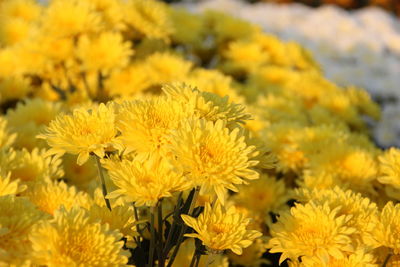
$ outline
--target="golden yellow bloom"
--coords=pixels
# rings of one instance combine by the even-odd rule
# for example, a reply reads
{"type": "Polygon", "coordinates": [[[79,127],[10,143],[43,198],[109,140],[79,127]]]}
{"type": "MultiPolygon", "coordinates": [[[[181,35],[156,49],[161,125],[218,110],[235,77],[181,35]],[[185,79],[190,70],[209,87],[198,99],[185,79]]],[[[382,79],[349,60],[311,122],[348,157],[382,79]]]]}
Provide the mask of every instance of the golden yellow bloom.
{"type": "Polygon", "coordinates": [[[400,204],[395,205],[390,200],[384,207],[379,217],[376,225],[373,231],[373,242],[376,248],[382,246],[390,249],[391,253],[395,255],[400,255],[400,238],[399,240],[400,232],[400,204]]]}
{"type": "Polygon", "coordinates": [[[235,203],[239,206],[244,207],[249,210],[253,218],[263,221],[269,218],[269,212],[275,212],[275,213],[285,206],[286,202],[289,200],[290,196],[285,187],[285,184],[283,180],[278,180],[265,174],[261,174],[260,178],[256,180],[252,181],[247,185],[238,186],[239,192],[233,196],[235,203]]]}
{"type": "Polygon", "coordinates": [[[139,35],[143,35],[148,38],[152,38],[168,40],[169,36],[173,30],[171,22],[169,19],[166,6],[164,3],[158,1],[150,0],[146,1],[136,0],[128,0],[124,7],[124,19],[128,25],[134,29],[139,35]]]}
{"type": "Polygon", "coordinates": [[[45,132],[38,137],[47,140],[48,144],[52,147],[49,153],[58,154],[64,154],[65,152],[73,154],[78,154],[77,163],[80,165],[84,164],[89,158],[89,154],[92,153],[103,159],[106,150],[123,150],[116,140],[117,131],[114,125],[115,117],[113,106],[101,104],[88,110],[84,108],[78,108],[74,110],[72,114],[66,115],[58,115],[55,120],[51,121],[45,132]]]}
{"type": "Polygon", "coordinates": [[[51,267],[62,266],[125,266],[131,253],[122,249],[123,241],[120,241],[122,235],[116,230],[110,231],[108,225],[102,225],[99,223],[91,223],[87,214],[84,210],[78,208],[74,208],[69,212],[64,209],[57,211],[54,215],[54,219],[50,221],[46,221],[39,225],[30,236],[32,244],[32,254],[35,264],[44,265],[51,267]]]}
{"type": "Polygon", "coordinates": [[[234,184],[241,184],[246,183],[244,179],[256,179],[260,176],[255,170],[250,169],[259,162],[251,160],[252,155],[256,154],[254,146],[247,146],[244,140],[244,136],[241,136],[239,128],[230,131],[225,127],[225,123],[219,119],[215,123],[203,120],[189,120],[179,129],[172,135],[170,148],[172,153],[176,156],[175,167],[182,170],[194,186],[201,186],[200,194],[205,194],[215,192],[219,200],[223,204],[225,196],[225,189],[229,189],[233,191],[238,191],[234,184]]]}
{"type": "Polygon", "coordinates": [[[59,182],[51,181],[45,180],[47,181],[39,181],[33,184],[30,184],[27,191],[23,192],[23,196],[25,196],[42,211],[48,213],[52,215],[62,206],[67,210],[69,210],[76,206],[82,207],[89,208],[91,200],[89,196],[82,192],[77,192],[76,188],[68,186],[63,182],[59,182]]]}
{"type": "Polygon", "coordinates": [[[306,189],[296,189],[295,191],[299,200],[303,202],[311,201],[316,204],[321,205],[327,204],[331,210],[337,209],[337,216],[344,215],[348,216],[351,215],[351,219],[346,224],[346,226],[355,228],[356,230],[351,236],[353,243],[362,245],[364,246],[371,237],[371,232],[375,225],[376,220],[378,216],[378,206],[368,198],[363,196],[359,193],[349,190],[344,191],[344,190],[337,186],[332,189],[312,189],[314,190],[306,189]]]}
{"type": "Polygon", "coordinates": [[[187,190],[191,185],[181,174],[174,172],[171,166],[166,160],[160,159],[155,156],[150,156],[149,160],[139,160],[135,159],[131,160],[104,160],[104,166],[108,171],[111,179],[118,188],[118,189],[108,194],[108,198],[115,198],[121,196],[125,198],[127,202],[134,202],[136,206],[155,206],[159,200],[165,197],[171,197],[174,192],[187,190]]]}
{"type": "Polygon", "coordinates": [[[0,173],[0,196],[11,195],[15,195],[20,193],[25,190],[27,189],[26,185],[21,185],[19,181],[20,180],[11,180],[10,174],[9,174],[5,176],[4,175],[0,173]]]}
{"type": "Polygon", "coordinates": [[[330,209],[328,205],[316,205],[312,202],[305,205],[298,204],[289,211],[281,213],[278,222],[270,226],[272,238],[269,242],[271,248],[270,253],[282,253],[279,263],[281,263],[287,258],[295,260],[303,256],[317,257],[324,261],[331,256],[337,259],[343,259],[346,252],[353,252],[353,247],[351,243],[350,235],[354,233],[356,229],[346,226],[347,222],[351,219],[351,215],[337,215],[339,208],[334,209],[330,209]]]}
{"type": "Polygon", "coordinates": [[[236,212],[236,208],[232,206],[226,211],[217,201],[211,209],[210,203],[206,203],[204,211],[198,218],[194,218],[187,215],[180,215],[186,224],[194,229],[198,233],[188,234],[184,236],[199,238],[208,249],[213,252],[220,252],[229,249],[236,254],[242,254],[242,249],[251,245],[254,239],[262,236],[262,233],[254,230],[247,230],[247,226],[251,220],[244,217],[243,214],[236,212]]]}
{"type": "Polygon", "coordinates": [[[379,172],[380,176],[378,177],[378,181],[383,184],[389,185],[394,189],[386,192],[388,193],[393,193],[389,195],[396,198],[400,198],[400,150],[396,148],[391,148],[386,151],[381,155],[379,157],[379,172]]]}
{"type": "Polygon", "coordinates": [[[31,243],[29,240],[29,235],[32,231],[32,227],[41,219],[44,218],[41,212],[31,203],[25,198],[10,196],[0,196],[0,260],[9,264],[16,264],[18,267],[20,263],[29,258],[29,255],[32,250],[31,243]]]}
{"type": "Polygon", "coordinates": [[[29,37],[32,32],[34,28],[32,24],[19,18],[2,18],[2,23],[0,26],[0,42],[4,45],[14,45],[25,40],[29,37]]]}
{"type": "Polygon", "coordinates": [[[136,100],[122,103],[119,109],[119,113],[117,116],[117,127],[121,134],[119,138],[127,149],[127,152],[134,151],[140,155],[147,155],[150,153],[165,153],[165,146],[168,142],[168,135],[174,130],[178,128],[182,120],[190,115],[187,107],[179,102],[163,97],[153,97],[155,98],[136,100]]]}
{"type": "Polygon", "coordinates": [[[42,140],[35,138],[57,115],[61,110],[61,103],[57,103],[43,100],[39,98],[27,99],[23,102],[18,103],[15,109],[8,109],[6,117],[8,119],[10,128],[17,133],[16,141],[14,147],[21,148],[25,147],[29,150],[33,150],[36,147],[47,147],[46,143],[42,140]]]}
{"type": "MultiPolygon", "coordinates": [[[[3,79],[1,79],[0,84],[0,102],[3,103],[10,100],[17,100],[21,99],[25,97],[32,91],[32,87],[30,85],[30,80],[27,78],[20,76],[8,76],[6,73],[7,77],[3,79]]],[[[0,64],[1,62],[1,57],[0,59],[0,64]]]]}
{"type": "Polygon", "coordinates": [[[331,267],[377,267],[380,265],[376,264],[376,259],[371,253],[367,253],[365,249],[358,249],[354,252],[350,253],[342,259],[336,259],[332,257],[329,257],[328,261],[324,261],[316,257],[302,257],[302,262],[296,266],[303,267],[318,267],[322,266],[331,267]]]}
{"type": "Polygon", "coordinates": [[[191,113],[190,115],[197,118],[203,118],[209,121],[215,122],[218,120],[222,120],[227,123],[228,128],[234,128],[238,126],[251,118],[251,115],[246,112],[246,107],[240,104],[232,103],[227,96],[222,97],[216,94],[208,92],[201,92],[196,88],[184,83],[165,84],[162,88],[163,92],[170,98],[179,102],[189,109],[191,113]]]}
{"type": "Polygon", "coordinates": [[[71,37],[83,34],[97,31],[99,27],[100,19],[94,10],[92,5],[86,1],[72,0],[54,0],[56,1],[51,1],[43,16],[43,30],[56,37],[71,37]]]}
{"type": "Polygon", "coordinates": [[[3,16],[24,19],[22,20],[29,21],[33,21],[38,18],[41,12],[42,7],[41,6],[37,1],[31,0],[12,0],[10,1],[5,1],[1,2],[0,7],[0,12],[1,16],[3,16]]]}
{"type": "Polygon", "coordinates": [[[91,182],[95,180],[98,176],[98,171],[95,160],[93,158],[89,158],[87,162],[86,161],[83,165],[79,165],[75,162],[77,157],[75,155],[65,154],[63,157],[63,167],[65,171],[65,175],[64,175],[63,179],[66,180],[67,184],[76,186],[77,188],[87,190],[91,182]]]}
{"type": "Polygon", "coordinates": [[[136,229],[135,225],[136,225],[133,208],[131,205],[113,206],[111,212],[107,207],[94,204],[90,208],[88,213],[90,218],[89,221],[94,222],[99,222],[102,224],[108,224],[111,230],[118,230],[122,233],[124,237],[128,238],[132,238],[132,236],[137,235],[136,229]]]}
{"type": "Polygon", "coordinates": [[[17,137],[15,133],[11,133],[11,132],[8,125],[8,121],[2,116],[0,116],[0,147],[4,149],[6,149],[12,145],[17,137]]]}
{"type": "Polygon", "coordinates": [[[10,171],[11,179],[19,179],[23,182],[28,182],[49,179],[54,179],[61,178],[64,173],[61,164],[61,159],[56,156],[51,156],[47,155],[48,151],[44,149],[40,150],[38,148],[34,148],[30,153],[27,149],[17,150],[11,149],[7,151],[0,149],[0,162],[1,170],[6,173],[10,171]]]}
{"type": "Polygon", "coordinates": [[[107,74],[112,70],[124,67],[128,64],[129,58],[133,53],[131,49],[131,44],[128,42],[124,42],[123,37],[120,33],[108,32],[103,32],[97,36],[90,38],[89,36],[85,35],[79,38],[77,50],[77,55],[82,63],[82,71],[87,72],[95,72],[100,71],[107,74]]]}

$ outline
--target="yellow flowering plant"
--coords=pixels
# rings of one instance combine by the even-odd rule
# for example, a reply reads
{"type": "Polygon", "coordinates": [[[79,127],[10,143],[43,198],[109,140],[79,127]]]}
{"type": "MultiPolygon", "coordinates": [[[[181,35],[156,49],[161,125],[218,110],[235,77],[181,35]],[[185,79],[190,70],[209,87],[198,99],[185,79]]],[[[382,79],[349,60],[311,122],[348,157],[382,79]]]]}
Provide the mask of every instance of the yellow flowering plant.
{"type": "Polygon", "coordinates": [[[295,43],[282,41],[252,24],[215,11],[194,14],[156,0],[53,0],[46,4],[30,0],[7,0],[0,3],[0,266],[191,266],[259,266],[263,264],[286,264],[290,266],[396,266],[400,258],[398,229],[400,174],[399,149],[393,148],[383,151],[371,140],[365,117],[379,119],[380,108],[363,89],[336,85],[327,79],[318,63],[306,49],[295,43]]]}

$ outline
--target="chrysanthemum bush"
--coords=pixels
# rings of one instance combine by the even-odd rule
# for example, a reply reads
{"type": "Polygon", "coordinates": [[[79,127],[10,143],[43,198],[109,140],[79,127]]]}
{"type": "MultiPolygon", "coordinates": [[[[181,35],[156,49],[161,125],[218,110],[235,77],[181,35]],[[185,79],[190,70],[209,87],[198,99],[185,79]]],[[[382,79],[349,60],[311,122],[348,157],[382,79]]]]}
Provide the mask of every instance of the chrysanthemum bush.
{"type": "Polygon", "coordinates": [[[30,0],[8,0],[0,2],[0,106],[2,113],[0,117],[0,266],[215,266],[272,264],[270,255],[276,253],[277,262],[294,266],[398,266],[400,259],[400,176],[400,150],[396,147],[383,152],[371,141],[365,118],[378,120],[380,110],[365,91],[355,87],[342,88],[324,78],[323,72],[307,51],[296,43],[284,42],[263,32],[256,26],[212,10],[198,16],[153,0],[52,0],[46,6],[30,0]]]}

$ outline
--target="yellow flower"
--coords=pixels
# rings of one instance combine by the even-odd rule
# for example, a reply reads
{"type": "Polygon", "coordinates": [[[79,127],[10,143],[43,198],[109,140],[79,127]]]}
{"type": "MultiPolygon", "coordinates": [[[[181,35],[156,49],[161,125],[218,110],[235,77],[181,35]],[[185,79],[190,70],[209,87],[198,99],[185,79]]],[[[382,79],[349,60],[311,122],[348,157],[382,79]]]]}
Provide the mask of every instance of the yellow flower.
{"type": "Polygon", "coordinates": [[[102,224],[108,224],[111,230],[118,230],[122,233],[124,237],[128,238],[132,238],[132,236],[137,235],[136,229],[135,227],[136,223],[134,215],[133,207],[130,205],[117,206],[113,206],[111,212],[107,207],[94,204],[90,208],[88,213],[90,222],[99,222],[102,224]]]}
{"type": "Polygon", "coordinates": [[[0,40],[3,45],[14,45],[27,39],[30,35],[34,28],[31,23],[30,23],[19,18],[2,18],[2,23],[0,26],[0,40]]]}
{"type": "Polygon", "coordinates": [[[331,210],[337,209],[337,215],[352,215],[351,219],[345,224],[349,227],[355,228],[356,230],[351,236],[354,243],[365,245],[370,238],[372,230],[375,226],[375,222],[378,216],[378,206],[368,198],[363,196],[359,193],[356,193],[351,190],[344,191],[340,187],[336,186],[332,189],[299,189],[295,190],[299,200],[303,202],[311,201],[316,204],[322,205],[327,204],[331,210]]]}
{"type": "MultiPolygon", "coordinates": [[[[0,102],[3,103],[7,101],[14,100],[18,100],[23,98],[27,96],[32,90],[29,79],[21,76],[8,76],[3,79],[1,79],[0,84],[0,102]]],[[[1,60],[0,58],[0,62],[1,64],[1,60]]]]}
{"type": "Polygon", "coordinates": [[[247,146],[244,140],[244,136],[241,136],[239,128],[230,131],[225,127],[225,123],[219,120],[214,123],[203,120],[188,120],[185,124],[172,135],[170,148],[172,153],[176,156],[175,167],[182,170],[194,186],[201,186],[200,194],[205,194],[215,192],[219,200],[223,204],[225,196],[225,189],[229,189],[233,191],[238,191],[234,184],[241,184],[246,183],[244,179],[256,179],[260,176],[255,170],[250,169],[259,162],[250,159],[255,153],[255,146],[247,146]]]}
{"type": "Polygon", "coordinates": [[[18,103],[15,109],[8,109],[6,117],[8,120],[10,128],[17,133],[16,141],[14,147],[21,148],[25,147],[29,150],[33,150],[36,147],[47,147],[46,143],[42,140],[35,138],[57,115],[61,110],[61,103],[57,103],[43,100],[39,98],[27,99],[23,102],[18,103]]]}
{"type": "Polygon", "coordinates": [[[283,180],[278,180],[265,174],[261,174],[260,178],[254,181],[252,181],[247,185],[243,185],[238,188],[239,192],[233,196],[234,201],[238,206],[242,206],[250,210],[253,217],[262,221],[269,217],[269,212],[276,212],[283,208],[290,197],[285,187],[285,184],[283,180]]]}
{"type": "Polygon", "coordinates": [[[14,0],[10,1],[5,1],[1,2],[0,7],[0,12],[1,16],[3,16],[24,19],[22,20],[29,21],[33,21],[38,18],[41,12],[42,7],[37,1],[31,0],[14,0]]]}
{"type": "Polygon", "coordinates": [[[350,235],[354,233],[356,229],[346,226],[347,222],[351,219],[351,215],[337,215],[339,208],[334,209],[330,209],[328,205],[316,205],[312,202],[305,205],[298,204],[289,211],[281,213],[278,222],[274,224],[270,227],[272,238],[269,243],[271,253],[282,253],[279,261],[280,265],[285,259],[297,260],[300,257],[307,256],[320,258],[324,262],[331,256],[337,259],[343,259],[346,252],[353,252],[353,247],[351,243],[350,235]]]}
{"type": "Polygon", "coordinates": [[[0,174],[0,196],[11,195],[15,195],[20,193],[25,190],[27,189],[26,185],[21,185],[19,181],[20,180],[11,180],[10,178],[10,174],[3,176],[3,174],[0,174]]]}
{"type": "Polygon", "coordinates": [[[377,267],[380,265],[376,264],[376,259],[373,254],[367,253],[366,249],[358,249],[354,252],[350,253],[342,259],[336,259],[330,256],[327,262],[326,262],[316,257],[302,257],[302,262],[297,266],[306,267],[318,267],[322,266],[331,267],[377,267]]]}
{"type": "Polygon", "coordinates": [[[29,185],[28,190],[24,191],[22,196],[25,196],[42,211],[48,213],[52,215],[62,206],[67,210],[69,210],[76,206],[84,207],[89,209],[91,200],[89,196],[82,192],[77,192],[76,188],[68,186],[63,182],[57,182],[51,181],[45,180],[47,181],[39,181],[33,184],[29,185]]]}
{"type": "Polygon", "coordinates": [[[30,153],[27,149],[17,150],[11,149],[7,151],[0,150],[0,161],[1,171],[6,173],[10,171],[11,179],[19,179],[23,182],[29,182],[48,179],[54,179],[61,178],[64,173],[61,164],[61,159],[56,156],[51,156],[47,155],[48,151],[44,149],[40,150],[38,148],[34,148],[30,153]]]}
{"type": "Polygon", "coordinates": [[[63,178],[69,185],[73,185],[80,189],[87,190],[91,182],[95,180],[98,176],[98,171],[95,160],[93,158],[89,158],[87,162],[82,165],[78,165],[76,162],[76,155],[65,154],[63,157],[63,167],[65,171],[65,174],[63,178]]]}
{"type": "Polygon", "coordinates": [[[77,50],[77,55],[82,63],[82,70],[85,72],[95,72],[100,71],[107,74],[112,70],[124,67],[128,64],[129,58],[133,53],[130,47],[132,45],[128,42],[124,42],[123,37],[120,33],[108,32],[103,32],[97,36],[90,38],[86,35],[79,38],[77,50]]]}
{"type": "Polygon", "coordinates": [[[222,97],[213,93],[200,91],[196,88],[184,83],[165,84],[162,88],[163,92],[170,98],[181,103],[190,110],[191,114],[190,115],[197,118],[203,118],[209,121],[217,122],[217,120],[224,120],[227,124],[228,128],[234,128],[238,126],[251,118],[251,115],[246,112],[246,108],[244,105],[233,103],[229,100],[229,96],[222,97]]]}
{"type": "Polygon", "coordinates": [[[33,226],[43,217],[42,213],[31,203],[25,198],[10,196],[0,196],[0,262],[3,261],[9,264],[15,263],[18,267],[24,259],[28,259],[32,250],[31,243],[29,240],[29,235],[32,231],[33,226]]]}
{"type": "Polygon", "coordinates": [[[247,230],[250,219],[244,217],[243,214],[237,212],[233,206],[226,210],[217,202],[211,209],[210,203],[206,203],[204,211],[198,218],[194,218],[187,215],[180,215],[186,224],[194,229],[198,233],[188,234],[184,236],[197,238],[201,240],[203,244],[212,252],[220,252],[229,249],[236,254],[242,254],[242,249],[251,245],[254,239],[263,235],[259,232],[254,230],[247,230]]]}
{"type": "MultiPolygon", "coordinates": [[[[400,191],[400,150],[396,148],[391,148],[386,151],[379,156],[379,175],[378,180],[380,183],[388,185],[395,189],[391,191],[400,191]]],[[[393,196],[398,198],[400,197],[400,193],[394,194],[393,196]]]]}
{"type": "Polygon", "coordinates": [[[171,34],[173,30],[171,21],[170,21],[168,16],[167,9],[164,3],[158,1],[150,0],[146,1],[138,0],[128,0],[124,7],[124,19],[128,25],[134,29],[138,34],[143,35],[148,38],[152,38],[168,40],[169,35],[171,34]]]}
{"type": "Polygon", "coordinates": [[[127,152],[134,151],[140,155],[158,152],[159,153],[165,153],[165,146],[168,142],[168,135],[174,130],[178,128],[182,120],[189,116],[188,108],[184,105],[176,101],[163,97],[153,97],[155,98],[136,100],[122,103],[119,109],[119,113],[117,116],[117,127],[122,134],[119,138],[127,149],[127,152]]]}
{"type": "Polygon", "coordinates": [[[182,175],[173,171],[172,167],[164,159],[159,159],[155,156],[151,156],[148,160],[139,160],[135,159],[131,160],[104,160],[104,166],[108,171],[111,179],[118,188],[118,189],[108,194],[108,198],[115,198],[121,196],[125,197],[127,202],[134,202],[136,206],[155,206],[160,199],[167,197],[171,197],[174,192],[187,190],[191,186],[182,175]]]}
{"type": "Polygon", "coordinates": [[[241,255],[237,255],[233,253],[228,253],[229,258],[235,265],[239,265],[243,266],[250,267],[262,266],[266,264],[270,264],[272,263],[268,260],[262,257],[262,255],[266,252],[268,247],[267,244],[267,239],[266,237],[262,237],[255,240],[254,240],[253,244],[243,250],[243,252],[241,255]]]}
{"type": "Polygon", "coordinates": [[[76,108],[71,115],[60,115],[51,121],[45,132],[38,137],[45,139],[52,148],[48,153],[59,154],[64,154],[65,152],[73,154],[78,154],[77,163],[80,165],[84,164],[89,158],[90,152],[103,159],[106,151],[111,150],[122,150],[122,147],[117,143],[116,138],[117,131],[114,125],[115,119],[114,108],[110,105],[101,104],[89,110],[82,108],[76,108]]]}
{"type": "Polygon", "coordinates": [[[15,133],[11,133],[8,123],[8,121],[2,116],[0,116],[0,147],[4,149],[6,149],[11,146],[14,142],[17,136],[15,133]]]}
{"type": "Polygon", "coordinates": [[[400,204],[395,205],[390,200],[384,207],[379,217],[376,225],[373,231],[373,239],[375,247],[379,247],[382,246],[390,249],[392,254],[396,255],[400,255],[400,238],[399,240],[400,232],[400,204]]]}
{"type": "Polygon", "coordinates": [[[54,37],[73,37],[78,35],[97,31],[99,27],[100,19],[90,3],[86,1],[74,0],[56,0],[50,2],[49,6],[46,9],[43,18],[43,30],[54,37]]]}
{"type": "Polygon", "coordinates": [[[60,266],[125,266],[131,253],[122,249],[123,241],[120,241],[122,235],[116,230],[110,231],[108,225],[102,225],[98,223],[91,223],[87,214],[84,210],[78,208],[74,208],[69,212],[64,209],[57,211],[54,215],[54,219],[50,221],[46,221],[40,224],[30,236],[32,244],[32,254],[35,264],[44,265],[51,267],[60,266]]]}

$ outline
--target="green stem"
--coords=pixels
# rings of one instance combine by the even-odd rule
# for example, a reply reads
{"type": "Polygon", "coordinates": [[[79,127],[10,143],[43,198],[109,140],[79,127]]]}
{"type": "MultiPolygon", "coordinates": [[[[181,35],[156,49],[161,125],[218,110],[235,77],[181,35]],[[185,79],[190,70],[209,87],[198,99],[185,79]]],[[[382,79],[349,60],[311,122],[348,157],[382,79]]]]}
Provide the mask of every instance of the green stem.
{"type": "Polygon", "coordinates": [[[190,267],[194,267],[197,259],[197,250],[195,249],[190,263],[190,267]]]}
{"type": "Polygon", "coordinates": [[[136,228],[137,232],[139,235],[136,240],[136,237],[135,239],[137,244],[140,249],[141,247],[141,241],[140,239],[142,235],[138,222],[139,220],[137,209],[135,205],[133,205],[135,221],[136,221],[136,228]]]}
{"type": "Polygon", "coordinates": [[[159,259],[158,262],[158,266],[160,267],[164,267],[165,263],[164,264],[163,249],[163,224],[162,205],[162,199],[161,199],[158,204],[158,212],[157,216],[158,220],[158,231],[159,235],[158,254],[159,259]]]}
{"type": "Polygon", "coordinates": [[[106,198],[107,194],[107,189],[106,187],[104,175],[102,171],[102,168],[99,157],[98,156],[94,156],[96,160],[97,165],[100,179],[101,181],[102,186],[102,190],[103,196],[107,207],[111,212],[111,205],[109,199],[106,198]]]}
{"type": "Polygon", "coordinates": [[[155,225],[155,209],[156,208],[152,207],[150,209],[150,215],[151,219],[150,224],[151,232],[150,247],[149,256],[148,267],[152,267],[153,265],[154,258],[155,242],[156,241],[155,230],[154,223],[155,225]]]}
{"type": "Polygon", "coordinates": [[[383,263],[382,267],[386,267],[387,264],[389,260],[392,255],[390,252],[385,259],[383,263]]]}
{"type": "Polygon", "coordinates": [[[182,196],[183,192],[181,192],[178,197],[177,204],[175,207],[174,212],[173,220],[172,224],[168,233],[167,240],[166,239],[165,247],[163,251],[163,258],[165,258],[170,249],[172,236],[175,229],[177,225],[175,217],[176,218],[177,218],[179,214],[180,207],[182,199],[182,196]]]}
{"type": "MultiPolygon", "coordinates": [[[[188,228],[186,224],[185,223],[182,227],[178,237],[178,240],[170,259],[169,263],[168,263],[167,267],[171,267],[174,261],[179,250],[179,249],[184,237],[184,234],[188,228]]],[[[189,209],[188,214],[191,215],[194,209],[194,207],[197,201],[198,196],[200,189],[199,187],[196,187],[191,203],[189,209]]]]}

